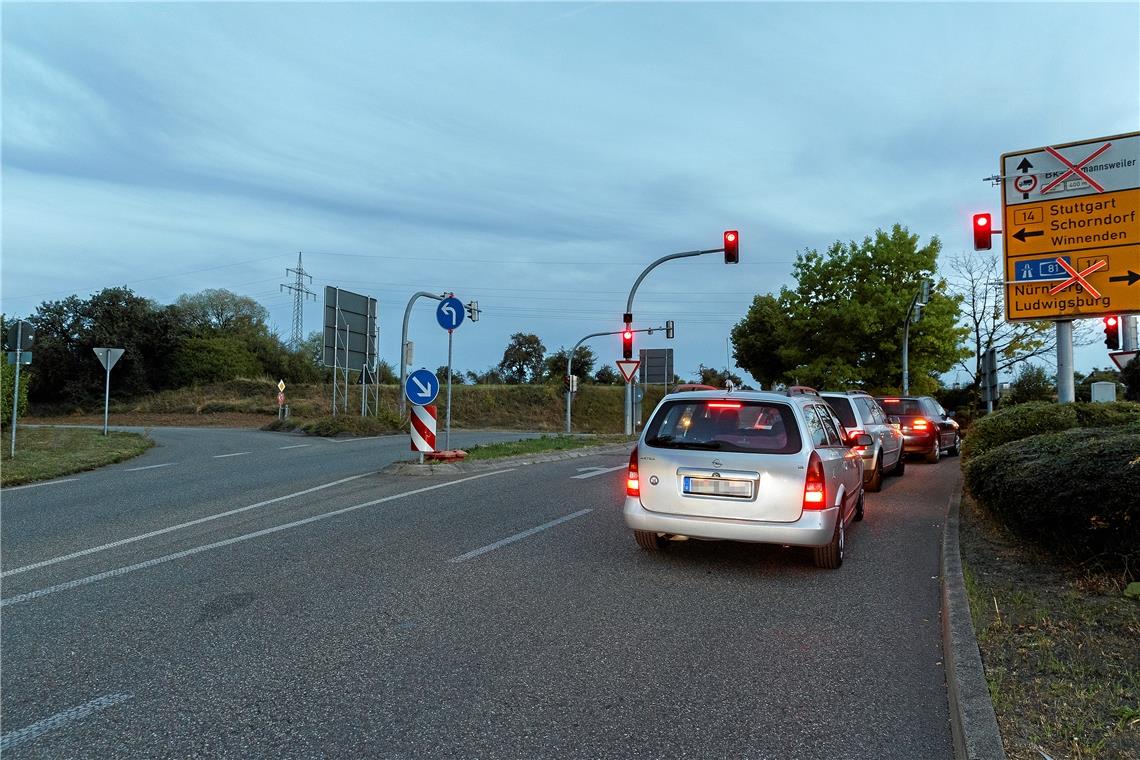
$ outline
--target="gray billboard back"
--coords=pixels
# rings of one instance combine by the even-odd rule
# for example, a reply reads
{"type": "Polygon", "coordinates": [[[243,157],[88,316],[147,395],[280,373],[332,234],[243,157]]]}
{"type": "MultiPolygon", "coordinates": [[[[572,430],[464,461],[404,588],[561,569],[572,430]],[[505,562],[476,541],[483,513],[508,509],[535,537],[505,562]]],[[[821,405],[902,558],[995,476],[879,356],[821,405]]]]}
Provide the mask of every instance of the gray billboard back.
{"type": "Polygon", "coordinates": [[[641,384],[662,384],[667,385],[672,384],[674,374],[673,351],[671,347],[661,349],[640,349],[639,380],[641,384]]]}
{"type": "Polygon", "coordinates": [[[376,337],[377,299],[330,286],[325,286],[323,333],[324,337],[323,363],[328,366],[362,371],[364,367],[374,365],[377,354],[376,337]]]}

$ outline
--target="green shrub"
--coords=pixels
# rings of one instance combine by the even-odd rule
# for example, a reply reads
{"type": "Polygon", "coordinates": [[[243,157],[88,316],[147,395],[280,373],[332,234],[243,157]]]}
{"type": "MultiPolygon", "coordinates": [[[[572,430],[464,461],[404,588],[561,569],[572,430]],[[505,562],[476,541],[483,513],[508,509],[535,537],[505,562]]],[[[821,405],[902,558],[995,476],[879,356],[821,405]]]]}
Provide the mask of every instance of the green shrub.
{"type": "MultiPolygon", "coordinates": [[[[4,362],[0,367],[0,427],[7,427],[11,425],[13,392],[15,381],[15,365],[6,363],[6,357],[0,357],[4,362]]],[[[23,417],[27,412],[27,399],[30,374],[25,366],[21,371],[19,394],[18,416],[23,417]]]]}
{"type": "Polygon", "coordinates": [[[309,421],[296,423],[305,434],[318,436],[330,437],[343,433],[355,435],[376,435],[395,432],[401,429],[400,421],[397,416],[383,410],[380,417],[364,417],[349,415],[328,416],[309,421]]]}
{"type": "Polygon", "coordinates": [[[1014,532],[1040,544],[1047,552],[1062,559],[1133,572],[1140,561],[1140,444],[1140,421],[1112,428],[1081,428],[1064,432],[1034,436],[995,447],[975,457],[965,468],[967,488],[980,505],[1014,532]]]}
{"type": "Polygon", "coordinates": [[[191,337],[182,341],[174,355],[172,377],[176,386],[196,385],[231,380],[238,377],[248,377],[260,374],[261,368],[256,357],[239,338],[221,337],[191,337]]]}
{"type": "Polygon", "coordinates": [[[1082,403],[1073,405],[1077,416],[1077,426],[1086,428],[1101,427],[1110,427],[1140,421],[1140,403],[1128,402],[1115,402],[1113,403],[1082,403]]]}
{"type": "Polygon", "coordinates": [[[973,422],[963,442],[963,456],[967,458],[980,455],[999,445],[1043,433],[1064,431],[1077,425],[1076,413],[1073,404],[1062,405],[1049,402],[1030,402],[999,410],[973,422]]]}

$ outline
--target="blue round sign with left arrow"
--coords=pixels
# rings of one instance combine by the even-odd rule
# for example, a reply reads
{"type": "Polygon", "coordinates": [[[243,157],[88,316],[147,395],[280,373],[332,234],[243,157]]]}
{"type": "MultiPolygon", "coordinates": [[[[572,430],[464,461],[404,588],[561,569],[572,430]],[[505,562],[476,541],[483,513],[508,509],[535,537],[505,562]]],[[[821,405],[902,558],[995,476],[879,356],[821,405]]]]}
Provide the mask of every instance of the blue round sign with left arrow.
{"type": "Polygon", "coordinates": [[[437,320],[441,327],[447,330],[453,330],[462,324],[465,314],[465,310],[461,301],[453,296],[444,299],[438,304],[436,312],[437,320]]]}
{"type": "Polygon", "coordinates": [[[413,405],[424,405],[431,404],[437,397],[440,387],[438,378],[429,370],[424,367],[411,373],[407,378],[404,385],[405,395],[413,405]]]}

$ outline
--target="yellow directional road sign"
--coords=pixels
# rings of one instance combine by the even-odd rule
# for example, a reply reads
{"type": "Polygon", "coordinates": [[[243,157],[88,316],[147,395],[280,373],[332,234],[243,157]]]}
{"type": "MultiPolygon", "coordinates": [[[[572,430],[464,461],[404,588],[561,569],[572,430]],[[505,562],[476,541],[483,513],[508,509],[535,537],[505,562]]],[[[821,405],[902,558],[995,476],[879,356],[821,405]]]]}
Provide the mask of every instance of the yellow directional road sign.
{"type": "Polygon", "coordinates": [[[1087,318],[1107,314],[1140,313],[1140,132],[1004,154],[1001,158],[1003,247],[1005,260],[1006,318],[1012,320],[1087,318]]]}

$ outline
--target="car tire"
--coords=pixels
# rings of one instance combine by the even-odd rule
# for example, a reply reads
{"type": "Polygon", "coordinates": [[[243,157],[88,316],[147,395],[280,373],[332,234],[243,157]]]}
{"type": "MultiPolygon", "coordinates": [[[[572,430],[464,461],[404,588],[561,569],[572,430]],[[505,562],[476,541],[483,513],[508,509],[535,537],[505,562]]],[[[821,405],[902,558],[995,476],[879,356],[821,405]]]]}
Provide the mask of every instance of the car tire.
{"type": "Polygon", "coordinates": [[[895,466],[889,471],[889,475],[893,477],[899,477],[905,474],[906,460],[905,452],[904,454],[901,450],[895,466]]]}
{"type": "Polygon", "coordinates": [[[930,464],[935,464],[939,462],[941,455],[941,448],[940,441],[936,435],[933,445],[932,450],[925,454],[925,461],[930,464]]]}
{"type": "Polygon", "coordinates": [[[830,543],[820,547],[813,548],[813,557],[814,563],[818,568],[837,569],[842,565],[845,542],[845,528],[842,514],[837,516],[835,529],[830,543]]]}
{"type": "Polygon", "coordinates": [[[634,530],[634,535],[636,543],[644,550],[654,552],[660,551],[665,545],[666,540],[655,532],[639,530],[634,530]]]}
{"type": "Polygon", "coordinates": [[[881,491],[883,478],[882,456],[881,454],[876,457],[874,467],[871,478],[866,485],[865,490],[873,493],[881,491]]]}
{"type": "Polygon", "coordinates": [[[960,434],[956,433],[953,446],[948,449],[947,453],[951,456],[958,456],[960,452],[961,448],[961,441],[960,434]]]}
{"type": "Polygon", "coordinates": [[[865,506],[865,491],[861,491],[855,509],[853,520],[857,522],[864,520],[865,506]]]}

